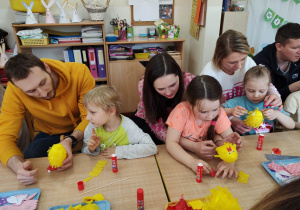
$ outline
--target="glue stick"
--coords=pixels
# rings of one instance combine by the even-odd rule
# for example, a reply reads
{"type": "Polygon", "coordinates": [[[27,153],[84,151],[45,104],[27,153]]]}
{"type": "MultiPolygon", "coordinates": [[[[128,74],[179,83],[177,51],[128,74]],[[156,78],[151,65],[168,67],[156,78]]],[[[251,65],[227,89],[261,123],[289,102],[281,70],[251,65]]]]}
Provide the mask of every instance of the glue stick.
{"type": "Polygon", "coordinates": [[[203,164],[202,163],[198,163],[197,170],[197,176],[196,181],[199,183],[203,182],[202,181],[203,168],[203,164]]]}
{"type": "Polygon", "coordinates": [[[259,134],[259,136],[257,146],[257,150],[262,150],[263,143],[264,139],[264,134],[259,134]]]}
{"type": "Polygon", "coordinates": [[[117,173],[118,172],[117,163],[117,158],[116,154],[112,154],[111,158],[112,160],[112,169],[113,173],[117,173]]]}
{"type": "Polygon", "coordinates": [[[140,187],[137,191],[137,210],[144,210],[144,195],[142,187],[141,189],[140,187]]]}

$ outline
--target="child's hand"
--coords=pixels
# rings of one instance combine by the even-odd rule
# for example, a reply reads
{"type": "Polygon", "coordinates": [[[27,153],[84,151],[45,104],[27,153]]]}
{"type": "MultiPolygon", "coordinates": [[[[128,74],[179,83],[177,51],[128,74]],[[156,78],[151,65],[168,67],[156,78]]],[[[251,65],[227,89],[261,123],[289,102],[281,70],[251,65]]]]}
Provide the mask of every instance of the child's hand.
{"type": "Polygon", "coordinates": [[[248,112],[244,107],[240,106],[235,106],[233,109],[232,114],[233,116],[239,118],[239,117],[244,115],[248,113],[248,112]]]}
{"type": "Polygon", "coordinates": [[[204,159],[213,159],[215,152],[216,145],[211,140],[207,140],[205,141],[197,142],[198,148],[197,146],[196,153],[197,155],[204,159]]]}
{"type": "Polygon", "coordinates": [[[110,157],[111,159],[111,155],[114,154],[115,154],[116,148],[117,147],[110,147],[100,152],[100,155],[104,156],[104,157],[109,159],[110,157]]]}
{"type": "Polygon", "coordinates": [[[231,126],[235,132],[236,131],[238,133],[242,134],[250,131],[254,128],[253,127],[247,126],[244,121],[238,118],[233,117],[231,120],[232,125],[231,126]]]}
{"type": "Polygon", "coordinates": [[[275,120],[277,117],[277,110],[276,110],[269,108],[267,109],[265,109],[261,110],[262,114],[269,120],[275,120]]]}
{"type": "Polygon", "coordinates": [[[225,178],[227,175],[230,179],[232,176],[233,174],[237,179],[238,172],[237,174],[237,170],[236,172],[234,168],[234,163],[227,163],[223,161],[222,161],[218,164],[217,168],[216,177],[217,177],[223,172],[222,178],[225,178]]]}
{"type": "Polygon", "coordinates": [[[240,151],[243,144],[243,143],[239,134],[235,132],[234,132],[230,134],[223,139],[224,143],[228,141],[229,142],[233,144],[236,144],[237,148],[236,146],[238,152],[240,151]]]}
{"type": "Polygon", "coordinates": [[[88,149],[89,149],[91,153],[95,151],[95,149],[99,146],[101,139],[100,135],[98,138],[95,132],[95,130],[96,129],[92,128],[92,134],[90,138],[87,143],[88,149]]]}
{"type": "Polygon", "coordinates": [[[191,169],[196,173],[197,173],[197,169],[198,163],[202,163],[203,165],[203,174],[211,174],[209,173],[213,171],[211,167],[210,168],[209,164],[202,160],[198,159],[194,159],[190,166],[191,169]]]}

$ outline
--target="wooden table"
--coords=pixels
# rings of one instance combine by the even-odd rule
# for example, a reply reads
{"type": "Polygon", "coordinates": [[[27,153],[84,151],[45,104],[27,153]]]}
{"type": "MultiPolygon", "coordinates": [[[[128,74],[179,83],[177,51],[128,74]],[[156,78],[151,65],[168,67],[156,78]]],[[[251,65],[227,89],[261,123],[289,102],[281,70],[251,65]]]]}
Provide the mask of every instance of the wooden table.
{"type": "MultiPolygon", "coordinates": [[[[282,132],[265,134],[264,142],[262,151],[256,150],[258,135],[254,135],[242,137],[244,144],[236,163],[236,168],[238,171],[242,171],[250,175],[249,177],[248,184],[239,183],[235,178],[228,179],[230,178],[214,178],[207,175],[203,177],[203,183],[196,183],[196,174],[188,168],[175,160],[167,152],[165,145],[158,145],[158,153],[156,156],[168,195],[171,201],[178,201],[183,193],[185,199],[189,199],[202,198],[210,194],[210,189],[215,188],[218,186],[227,187],[234,197],[238,197],[239,203],[243,210],[247,210],[259,199],[274,187],[279,186],[276,182],[262,166],[262,162],[267,161],[265,154],[272,154],[272,148],[280,148],[282,155],[299,155],[300,141],[300,131],[290,131],[286,132],[282,132]]],[[[215,169],[220,159],[214,158],[216,159],[207,162],[215,169]]]]}
{"type": "Polygon", "coordinates": [[[78,203],[82,202],[83,197],[90,196],[100,193],[111,203],[111,209],[137,209],[137,188],[144,188],[144,200],[146,209],[162,209],[168,201],[154,156],[139,159],[129,160],[118,160],[118,165],[119,173],[112,173],[112,164],[110,159],[105,159],[100,156],[91,156],[83,154],[76,154],[74,158],[73,166],[65,171],[60,172],[56,171],[48,173],[46,169],[49,163],[47,158],[41,158],[31,159],[35,168],[39,168],[38,183],[28,186],[23,186],[17,181],[16,176],[13,172],[2,164],[0,166],[1,181],[0,188],[0,192],[17,190],[31,188],[41,188],[41,194],[39,200],[38,209],[45,210],[52,206],[78,203]],[[95,166],[99,159],[108,161],[100,176],[94,178],[85,184],[83,191],[79,191],[77,187],[77,182],[89,177],[89,173],[95,166]],[[131,178],[120,182],[86,194],[85,195],[77,196],[79,194],[128,177],[131,178]]]}

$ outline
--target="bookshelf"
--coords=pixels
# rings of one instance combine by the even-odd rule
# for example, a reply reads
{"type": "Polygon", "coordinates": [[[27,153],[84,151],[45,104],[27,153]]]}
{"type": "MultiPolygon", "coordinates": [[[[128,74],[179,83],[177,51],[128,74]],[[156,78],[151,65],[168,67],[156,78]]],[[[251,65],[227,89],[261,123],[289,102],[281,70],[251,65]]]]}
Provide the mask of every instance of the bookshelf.
{"type": "MultiPolygon", "coordinates": [[[[44,23],[32,24],[28,24],[12,25],[13,30],[18,49],[19,52],[27,52],[32,53],[32,49],[35,48],[51,48],[64,47],[66,48],[70,46],[103,46],[105,58],[106,75],[108,75],[107,68],[108,70],[107,63],[108,57],[106,57],[106,55],[105,51],[107,51],[105,43],[105,36],[104,21],[99,21],[83,20],[82,22],[78,23],[54,23],[48,24],[44,23]],[[75,30],[80,31],[81,27],[82,26],[101,26],[102,28],[103,38],[103,42],[91,43],[68,43],[50,44],[50,43],[46,45],[22,45],[21,41],[17,35],[17,32],[21,30],[27,30],[35,28],[48,29],[53,29],[59,31],[66,31],[70,30],[75,31],[75,30]]],[[[108,76],[105,78],[95,78],[96,83],[97,82],[108,82],[109,81],[108,76]]]]}
{"type": "Polygon", "coordinates": [[[123,60],[109,61],[109,45],[134,44],[135,48],[144,48],[150,45],[155,46],[159,46],[166,49],[166,46],[172,46],[181,53],[181,56],[176,56],[174,58],[181,68],[183,67],[184,45],[185,40],[181,38],[173,39],[162,39],[157,37],[153,40],[149,40],[146,38],[135,37],[124,40],[118,40],[115,42],[106,42],[105,38],[104,21],[95,21],[85,20],[81,23],[47,24],[43,23],[30,25],[26,24],[16,25],[12,25],[16,42],[18,47],[19,52],[32,52],[32,48],[53,48],[58,47],[81,46],[103,46],[107,78],[95,78],[95,82],[107,82],[107,84],[115,86],[121,94],[122,105],[121,108],[121,113],[129,113],[135,111],[139,102],[138,83],[144,74],[145,70],[143,63],[149,61],[150,58],[137,59],[131,60],[123,60]],[[94,26],[96,25],[101,25],[103,34],[103,42],[95,43],[70,43],[58,44],[36,45],[23,45],[16,33],[20,30],[30,29],[39,27],[40,28],[47,28],[57,30],[62,27],[64,31],[78,27],[80,31],[80,26],[94,26]]]}

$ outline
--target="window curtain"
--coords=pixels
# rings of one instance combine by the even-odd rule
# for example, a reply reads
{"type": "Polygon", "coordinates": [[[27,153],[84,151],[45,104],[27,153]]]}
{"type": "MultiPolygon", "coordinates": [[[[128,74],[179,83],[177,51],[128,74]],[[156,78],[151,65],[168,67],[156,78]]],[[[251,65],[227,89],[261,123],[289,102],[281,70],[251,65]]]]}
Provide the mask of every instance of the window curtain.
{"type": "Polygon", "coordinates": [[[262,50],[265,46],[274,42],[276,33],[279,27],[288,22],[295,22],[300,24],[300,0],[248,0],[248,9],[249,13],[247,31],[247,36],[249,44],[251,48],[253,47],[251,54],[255,55],[262,50]]]}

